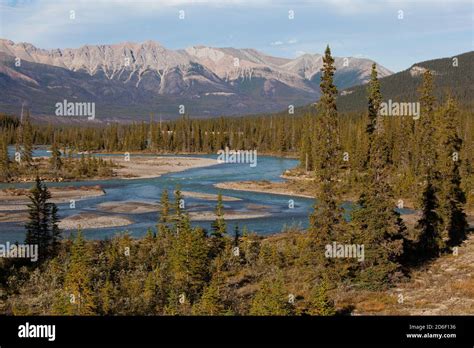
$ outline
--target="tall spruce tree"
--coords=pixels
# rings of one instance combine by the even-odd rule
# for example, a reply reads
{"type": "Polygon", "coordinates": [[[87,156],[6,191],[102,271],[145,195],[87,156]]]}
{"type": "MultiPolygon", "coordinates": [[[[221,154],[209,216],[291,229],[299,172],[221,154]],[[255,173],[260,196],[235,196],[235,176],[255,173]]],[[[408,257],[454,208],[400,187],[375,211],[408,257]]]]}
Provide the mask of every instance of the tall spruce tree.
{"type": "Polygon", "coordinates": [[[315,151],[316,173],[320,185],[318,201],[315,205],[314,211],[310,216],[310,232],[312,236],[314,250],[319,263],[328,262],[323,258],[325,245],[329,244],[340,236],[341,232],[342,214],[342,209],[339,207],[338,190],[336,186],[338,171],[339,173],[340,153],[338,122],[338,116],[336,104],[337,89],[333,82],[333,78],[335,70],[334,61],[329,46],[327,46],[323,60],[323,66],[320,86],[322,95],[317,105],[318,112],[316,144],[315,151]]]}
{"type": "Polygon", "coordinates": [[[29,198],[31,202],[28,206],[29,212],[28,221],[25,226],[26,230],[25,244],[38,244],[39,260],[42,261],[50,256],[51,248],[57,241],[59,234],[57,226],[58,222],[57,211],[55,205],[49,202],[51,195],[47,188],[37,176],[34,187],[30,191],[29,198]]]}
{"type": "Polygon", "coordinates": [[[337,108],[336,104],[336,100],[338,92],[333,80],[335,71],[334,59],[331,55],[330,47],[327,46],[323,60],[322,74],[320,83],[321,97],[317,104],[317,133],[314,142],[316,146],[314,149],[316,166],[316,170],[321,182],[331,181],[337,172],[341,160],[340,155],[341,151],[337,108]]]}
{"type": "Polygon", "coordinates": [[[420,113],[421,111],[419,122],[415,127],[418,151],[416,166],[417,172],[423,177],[429,176],[433,179],[435,177],[434,168],[437,158],[436,147],[435,112],[435,104],[436,100],[433,93],[433,77],[430,70],[426,70],[423,74],[422,84],[419,91],[420,97],[420,113]]]}
{"type": "Polygon", "coordinates": [[[466,237],[467,224],[466,217],[463,208],[466,201],[466,197],[461,185],[461,173],[460,175],[462,141],[457,130],[459,110],[454,99],[450,96],[440,111],[439,117],[440,121],[440,133],[439,137],[440,143],[439,169],[441,185],[440,193],[441,201],[439,208],[439,213],[442,218],[441,236],[446,242],[446,246],[451,247],[457,245],[466,237]]]}
{"type": "Polygon", "coordinates": [[[421,106],[420,123],[416,129],[419,143],[418,148],[418,160],[415,164],[415,168],[423,179],[421,195],[419,199],[422,215],[416,226],[417,236],[417,240],[415,248],[410,254],[409,258],[418,262],[437,256],[442,247],[442,242],[440,228],[442,221],[437,209],[439,205],[438,195],[439,191],[439,173],[435,165],[438,157],[437,150],[437,134],[435,131],[435,98],[433,94],[433,79],[430,71],[426,70],[423,75],[423,79],[421,87],[419,91],[421,106]]]}
{"type": "Polygon", "coordinates": [[[24,166],[28,168],[32,166],[33,162],[33,138],[34,136],[30,118],[30,113],[27,109],[25,120],[23,120],[22,124],[19,128],[21,135],[20,139],[22,139],[21,158],[21,162],[24,166]]]}
{"type": "Polygon", "coordinates": [[[370,136],[372,136],[376,128],[377,119],[381,101],[382,101],[382,98],[380,90],[380,85],[378,79],[378,75],[375,62],[373,63],[371,69],[370,82],[368,86],[368,95],[369,93],[368,102],[368,111],[367,115],[368,119],[366,129],[366,133],[370,136]]]}
{"type": "Polygon", "coordinates": [[[368,171],[363,190],[358,202],[359,207],[353,211],[352,216],[355,227],[355,242],[364,245],[365,255],[365,260],[357,269],[357,279],[362,286],[372,288],[384,287],[399,273],[405,244],[406,228],[394,206],[391,188],[388,182],[388,175],[390,160],[390,153],[387,141],[383,117],[378,113],[381,102],[381,95],[377,75],[376,68],[374,64],[369,85],[368,111],[372,116],[376,115],[374,128],[370,138],[369,150],[368,171]]]}
{"type": "Polygon", "coordinates": [[[380,85],[378,80],[378,76],[375,63],[373,63],[371,71],[370,83],[368,85],[368,92],[369,96],[368,101],[368,108],[367,119],[366,132],[368,139],[368,146],[366,160],[363,164],[363,168],[367,170],[367,166],[370,161],[370,153],[374,150],[370,147],[374,145],[373,136],[377,126],[377,121],[378,113],[380,108],[380,104],[382,100],[380,89],[380,85]]]}

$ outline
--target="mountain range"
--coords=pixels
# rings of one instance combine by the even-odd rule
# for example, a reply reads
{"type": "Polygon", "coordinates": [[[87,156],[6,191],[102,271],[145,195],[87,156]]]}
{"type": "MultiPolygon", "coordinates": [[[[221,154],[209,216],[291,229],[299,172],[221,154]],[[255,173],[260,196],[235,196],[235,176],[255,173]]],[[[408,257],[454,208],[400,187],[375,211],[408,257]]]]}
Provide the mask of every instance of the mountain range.
{"type": "MultiPolygon", "coordinates": [[[[197,46],[176,50],[168,49],[153,40],[140,43],[125,42],[111,45],[88,45],[75,49],[40,49],[29,43],[17,43],[0,38],[0,112],[18,113],[22,105],[28,105],[33,115],[54,115],[56,103],[66,100],[73,102],[94,102],[98,120],[117,120],[146,119],[151,114],[169,119],[180,116],[179,110],[195,117],[203,117],[273,112],[288,108],[288,105],[303,105],[316,101],[319,95],[320,70],[323,63],[321,54],[305,54],[294,59],[273,57],[252,49],[220,48],[197,46]]],[[[339,90],[367,83],[373,60],[350,57],[335,57],[336,69],[335,82],[339,90]]],[[[385,77],[393,73],[378,64],[379,77],[385,77]]]]}

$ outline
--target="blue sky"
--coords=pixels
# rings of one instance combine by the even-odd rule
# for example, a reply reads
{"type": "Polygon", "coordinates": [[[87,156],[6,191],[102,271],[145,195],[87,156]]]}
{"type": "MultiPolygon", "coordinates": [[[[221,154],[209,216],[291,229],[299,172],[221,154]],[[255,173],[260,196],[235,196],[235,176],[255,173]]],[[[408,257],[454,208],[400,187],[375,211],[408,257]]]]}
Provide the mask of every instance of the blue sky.
{"type": "Polygon", "coordinates": [[[293,58],[304,53],[322,53],[326,44],[330,45],[335,56],[351,56],[371,58],[393,71],[400,71],[419,61],[450,56],[473,50],[473,0],[420,0],[416,1],[358,0],[297,0],[293,1],[245,0],[209,0],[205,1],[175,0],[156,1],[146,0],[72,0],[68,1],[40,0],[0,0],[0,37],[16,41],[29,42],[41,48],[73,48],[88,44],[106,44],[130,41],[156,40],[166,47],[174,49],[197,45],[221,47],[254,48],[270,55],[293,58]],[[70,19],[70,11],[75,11],[75,19],[70,19]],[[293,11],[295,17],[289,20],[289,11],[293,11]],[[184,19],[179,18],[180,11],[184,11],[184,19]],[[403,18],[399,18],[402,10],[403,18]]]}

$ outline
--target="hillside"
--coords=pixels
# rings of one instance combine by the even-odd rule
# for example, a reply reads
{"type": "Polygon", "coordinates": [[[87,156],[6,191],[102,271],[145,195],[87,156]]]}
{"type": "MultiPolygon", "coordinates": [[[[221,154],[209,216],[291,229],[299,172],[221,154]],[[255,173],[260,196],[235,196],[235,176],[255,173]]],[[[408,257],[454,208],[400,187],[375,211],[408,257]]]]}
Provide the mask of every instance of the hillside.
{"type": "MultiPolygon", "coordinates": [[[[384,100],[401,101],[408,102],[417,101],[417,91],[421,82],[422,73],[424,69],[428,69],[432,71],[434,76],[435,92],[437,99],[441,101],[443,100],[448,91],[457,98],[461,105],[473,109],[474,103],[472,96],[474,95],[474,51],[472,51],[455,56],[458,58],[458,67],[453,66],[453,57],[430,60],[414,64],[408,69],[380,79],[381,90],[384,100]]],[[[339,110],[343,112],[350,111],[362,111],[367,108],[366,99],[366,86],[357,86],[340,91],[340,95],[337,101],[339,110]]]]}
{"type": "Polygon", "coordinates": [[[458,255],[445,255],[411,274],[410,280],[395,287],[384,293],[362,292],[351,292],[339,295],[340,305],[355,306],[354,314],[362,315],[458,315],[474,313],[474,235],[472,235],[458,248],[458,255]],[[398,296],[403,295],[403,300],[398,296]]]}

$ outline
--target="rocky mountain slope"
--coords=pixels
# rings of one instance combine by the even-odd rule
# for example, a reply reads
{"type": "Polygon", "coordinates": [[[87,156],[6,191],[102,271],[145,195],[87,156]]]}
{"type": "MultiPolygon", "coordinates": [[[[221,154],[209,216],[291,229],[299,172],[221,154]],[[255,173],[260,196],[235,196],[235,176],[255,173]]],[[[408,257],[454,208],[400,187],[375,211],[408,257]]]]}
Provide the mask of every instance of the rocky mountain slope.
{"type": "MultiPolygon", "coordinates": [[[[306,54],[295,59],[272,57],[252,49],[218,48],[203,46],[195,46],[180,50],[170,50],[154,41],[139,43],[128,42],[111,45],[86,46],[76,49],[64,49],[44,50],[27,43],[17,43],[1,39],[0,44],[0,86],[3,92],[0,97],[0,111],[17,113],[23,103],[28,104],[34,114],[54,115],[55,103],[64,101],[95,102],[98,118],[106,119],[121,118],[134,119],[148,117],[150,112],[167,118],[179,117],[179,105],[184,105],[186,112],[193,116],[235,115],[276,111],[285,109],[290,105],[303,105],[316,100],[319,95],[320,70],[322,66],[322,56],[306,54]]],[[[337,73],[334,80],[340,89],[362,84],[368,81],[372,60],[338,56],[336,60],[337,73]]],[[[380,76],[388,76],[392,72],[380,66],[380,76]]]]}

